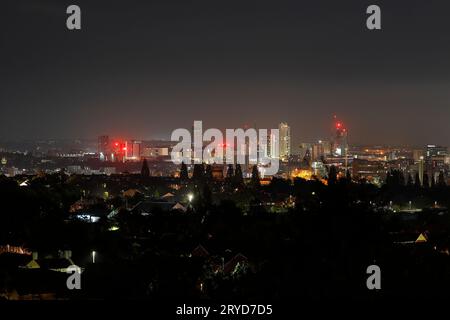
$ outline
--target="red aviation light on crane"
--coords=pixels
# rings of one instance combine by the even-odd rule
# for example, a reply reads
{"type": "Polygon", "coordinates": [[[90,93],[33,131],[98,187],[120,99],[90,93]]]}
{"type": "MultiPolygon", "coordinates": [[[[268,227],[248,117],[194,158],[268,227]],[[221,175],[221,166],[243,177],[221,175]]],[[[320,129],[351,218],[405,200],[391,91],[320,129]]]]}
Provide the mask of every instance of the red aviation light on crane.
{"type": "Polygon", "coordinates": [[[341,122],[337,122],[336,124],[336,128],[340,129],[342,127],[342,123],[341,122]]]}

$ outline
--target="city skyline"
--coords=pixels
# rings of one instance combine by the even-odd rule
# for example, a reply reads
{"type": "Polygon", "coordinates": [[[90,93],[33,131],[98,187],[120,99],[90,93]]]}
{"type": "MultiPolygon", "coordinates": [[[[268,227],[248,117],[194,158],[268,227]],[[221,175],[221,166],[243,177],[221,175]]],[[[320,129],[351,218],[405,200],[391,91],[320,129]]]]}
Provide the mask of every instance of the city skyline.
{"type": "MultiPolygon", "coordinates": [[[[289,122],[283,120],[277,124],[273,124],[271,128],[264,128],[258,127],[255,122],[254,126],[248,124],[244,124],[240,127],[228,128],[204,128],[202,132],[208,129],[217,129],[224,134],[226,130],[231,130],[242,129],[245,131],[249,129],[267,129],[270,133],[270,130],[278,128],[279,132],[282,133],[280,137],[280,142],[286,139],[285,136],[289,137],[283,146],[279,146],[280,149],[284,149],[283,154],[296,154],[303,144],[320,143],[323,141],[331,141],[338,135],[345,134],[346,143],[350,147],[372,146],[393,147],[423,148],[429,145],[435,145],[447,147],[447,145],[436,143],[436,141],[429,141],[423,144],[416,143],[392,143],[388,142],[380,143],[374,142],[348,143],[347,137],[349,133],[348,125],[340,118],[336,114],[329,118],[328,131],[323,132],[309,140],[301,136],[291,135],[291,126],[289,122]],[[291,140],[295,141],[293,144],[291,140]]],[[[14,143],[31,142],[35,143],[56,141],[78,141],[93,142],[103,137],[129,142],[138,141],[155,142],[159,141],[162,143],[175,143],[179,140],[171,140],[169,132],[161,137],[153,138],[145,138],[138,136],[112,134],[109,132],[104,132],[96,136],[86,137],[74,137],[60,138],[56,137],[48,138],[34,138],[10,139],[0,138],[0,143],[14,143]]],[[[186,128],[176,128],[190,130],[187,126],[186,128]]],[[[204,143],[206,143],[211,140],[205,140],[204,143]]],[[[353,132],[350,132],[350,136],[352,137],[353,132]]]]}

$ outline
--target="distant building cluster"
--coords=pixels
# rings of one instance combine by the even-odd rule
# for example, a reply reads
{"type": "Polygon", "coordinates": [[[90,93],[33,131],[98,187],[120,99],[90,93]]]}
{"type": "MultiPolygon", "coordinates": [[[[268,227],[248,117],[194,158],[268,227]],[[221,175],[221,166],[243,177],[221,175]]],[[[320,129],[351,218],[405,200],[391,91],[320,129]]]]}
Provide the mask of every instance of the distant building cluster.
{"type": "Polygon", "coordinates": [[[410,175],[413,180],[418,179],[421,186],[424,182],[424,174],[429,177],[428,183],[435,183],[442,172],[448,181],[450,165],[450,154],[447,147],[431,144],[425,146],[421,148],[404,146],[350,146],[348,142],[348,131],[342,122],[336,121],[334,131],[329,140],[319,140],[313,143],[301,143],[298,161],[302,169],[310,169],[313,175],[324,178],[327,174],[327,169],[333,164],[343,176],[348,171],[354,180],[364,180],[371,183],[380,184],[385,180],[388,172],[392,170],[398,170],[404,174],[406,182],[410,175]]]}
{"type": "MultiPolygon", "coordinates": [[[[423,147],[403,146],[364,146],[350,145],[348,127],[335,117],[328,137],[314,142],[301,142],[294,151],[290,126],[285,121],[278,124],[279,136],[277,140],[269,129],[266,144],[257,146],[260,153],[263,149],[268,158],[279,160],[280,166],[277,176],[285,178],[301,177],[307,179],[326,179],[331,166],[335,167],[341,176],[350,174],[353,180],[363,180],[369,183],[381,184],[390,170],[398,170],[404,174],[405,181],[413,179],[413,183],[436,183],[440,175],[448,183],[450,168],[450,154],[447,147],[434,144],[429,144],[423,147]]],[[[75,141],[63,147],[56,141],[39,141],[25,150],[19,151],[1,147],[0,152],[0,173],[10,177],[27,174],[49,173],[63,171],[68,174],[89,175],[111,175],[123,173],[140,173],[143,159],[148,160],[150,176],[170,176],[174,177],[179,175],[179,167],[171,162],[171,153],[175,143],[170,141],[146,141],[142,140],[114,138],[107,135],[100,135],[95,142],[75,141]]],[[[227,164],[208,163],[212,165],[214,178],[221,180],[226,176],[227,164]]],[[[243,154],[239,154],[235,143],[235,156],[243,155],[249,163],[249,146],[247,142],[239,149],[243,154]]],[[[252,165],[243,165],[242,170],[244,177],[251,177],[252,165]]],[[[259,172],[264,176],[264,164],[258,164],[259,172]]],[[[193,174],[193,165],[188,164],[189,175],[193,174]]],[[[226,156],[226,148],[224,148],[224,163],[226,156]]],[[[193,159],[197,156],[193,151],[193,159]]],[[[224,145],[231,142],[223,141],[224,145]]],[[[192,134],[196,134],[193,129],[192,134]]]]}
{"type": "Polygon", "coordinates": [[[169,151],[171,146],[161,146],[149,145],[149,144],[139,140],[111,140],[108,135],[98,136],[98,147],[97,152],[98,156],[101,161],[119,162],[134,161],[140,161],[144,158],[163,158],[169,156],[169,151]]]}

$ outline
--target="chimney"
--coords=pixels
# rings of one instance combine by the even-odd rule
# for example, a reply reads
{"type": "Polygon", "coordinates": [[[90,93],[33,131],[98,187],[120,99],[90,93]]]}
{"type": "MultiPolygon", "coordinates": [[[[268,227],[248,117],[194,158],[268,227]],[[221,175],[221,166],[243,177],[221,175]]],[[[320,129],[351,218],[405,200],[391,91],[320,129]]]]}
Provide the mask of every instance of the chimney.
{"type": "Polygon", "coordinates": [[[33,251],[32,254],[32,256],[33,260],[37,260],[38,258],[38,252],[37,251],[33,251]]]}

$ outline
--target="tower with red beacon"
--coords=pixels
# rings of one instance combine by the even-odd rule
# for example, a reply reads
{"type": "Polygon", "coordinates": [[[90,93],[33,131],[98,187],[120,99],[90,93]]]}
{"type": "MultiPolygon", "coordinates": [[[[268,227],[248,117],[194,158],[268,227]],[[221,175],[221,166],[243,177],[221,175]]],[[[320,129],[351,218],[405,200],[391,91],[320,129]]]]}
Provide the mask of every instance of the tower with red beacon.
{"type": "Polygon", "coordinates": [[[348,143],[347,139],[348,135],[348,131],[346,127],[342,121],[338,120],[336,116],[334,116],[334,132],[332,140],[332,151],[333,155],[339,157],[343,157],[345,161],[345,169],[349,168],[348,167],[348,143]]]}

